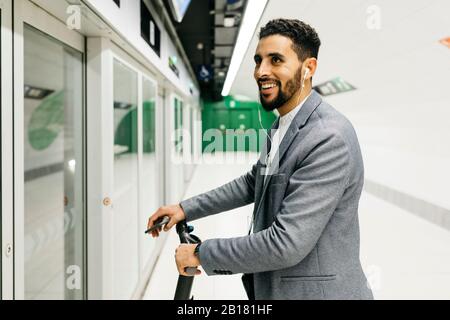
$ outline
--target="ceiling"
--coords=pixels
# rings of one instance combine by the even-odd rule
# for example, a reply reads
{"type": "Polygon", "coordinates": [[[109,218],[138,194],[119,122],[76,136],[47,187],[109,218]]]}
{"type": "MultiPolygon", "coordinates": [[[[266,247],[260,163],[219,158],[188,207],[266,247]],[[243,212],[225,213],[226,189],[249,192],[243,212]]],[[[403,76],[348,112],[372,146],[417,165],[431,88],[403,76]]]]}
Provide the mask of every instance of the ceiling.
{"type": "Polygon", "coordinates": [[[221,93],[237,37],[241,21],[247,0],[193,0],[190,5],[182,22],[180,23],[175,22],[172,16],[172,21],[193,69],[197,76],[201,91],[202,98],[216,100],[222,99],[221,93]],[[202,66],[206,66],[211,76],[207,79],[199,76],[199,71],[202,66]],[[232,24],[229,26],[224,26],[225,16],[232,24]]]}
{"type": "Polygon", "coordinates": [[[448,90],[450,65],[450,49],[438,41],[450,35],[450,0],[348,0],[344,1],[326,0],[269,0],[268,4],[241,66],[240,70],[232,87],[231,94],[241,94],[258,101],[257,87],[253,75],[254,64],[253,57],[257,44],[258,29],[272,19],[281,17],[300,19],[312,25],[318,33],[322,41],[318,62],[318,70],[314,78],[314,86],[340,76],[358,90],[330,97],[331,100],[338,101],[344,105],[354,105],[360,102],[368,105],[367,97],[370,96],[370,104],[383,103],[386,96],[402,103],[424,99],[424,90],[438,98],[450,100],[450,90],[448,90]],[[370,14],[369,8],[374,5],[380,10],[380,29],[369,29],[367,25],[370,14]]]}

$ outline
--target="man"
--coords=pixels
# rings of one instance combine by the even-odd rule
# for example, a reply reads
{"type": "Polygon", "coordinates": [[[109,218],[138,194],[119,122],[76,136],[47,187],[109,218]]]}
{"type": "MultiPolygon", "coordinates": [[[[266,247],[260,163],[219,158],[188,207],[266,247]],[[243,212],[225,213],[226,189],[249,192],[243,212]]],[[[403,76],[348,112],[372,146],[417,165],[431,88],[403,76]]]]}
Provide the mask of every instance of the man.
{"type": "MultiPolygon", "coordinates": [[[[179,205],[160,208],[149,220],[149,228],[160,216],[169,216],[171,220],[166,227],[166,231],[182,220],[192,221],[207,216],[249,204],[255,202],[252,232],[247,236],[236,238],[207,240],[201,246],[191,245],[181,245],[175,254],[179,273],[185,275],[184,267],[201,265],[208,275],[244,273],[244,284],[250,299],[374,299],[359,260],[359,236],[358,205],[363,185],[364,175],[363,163],[359,145],[354,129],[347,119],[328,104],[312,88],[312,78],[316,72],[318,52],[321,43],[315,30],[303,22],[296,20],[277,19],[271,21],[261,29],[259,42],[256,50],[254,76],[260,91],[261,104],[267,111],[278,110],[280,117],[275,123],[260,159],[247,174],[219,188],[184,201],[179,205]]],[[[160,230],[156,230],[152,236],[158,236],[160,230]]]]}

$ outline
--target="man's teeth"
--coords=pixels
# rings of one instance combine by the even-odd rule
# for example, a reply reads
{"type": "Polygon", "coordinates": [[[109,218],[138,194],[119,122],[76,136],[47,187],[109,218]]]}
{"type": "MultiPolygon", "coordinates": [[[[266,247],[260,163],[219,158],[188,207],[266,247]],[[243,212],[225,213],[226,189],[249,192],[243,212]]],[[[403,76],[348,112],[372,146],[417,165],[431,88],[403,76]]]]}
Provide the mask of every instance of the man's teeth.
{"type": "Polygon", "coordinates": [[[276,84],[263,84],[262,87],[262,89],[267,89],[272,88],[276,86],[276,84]]]}

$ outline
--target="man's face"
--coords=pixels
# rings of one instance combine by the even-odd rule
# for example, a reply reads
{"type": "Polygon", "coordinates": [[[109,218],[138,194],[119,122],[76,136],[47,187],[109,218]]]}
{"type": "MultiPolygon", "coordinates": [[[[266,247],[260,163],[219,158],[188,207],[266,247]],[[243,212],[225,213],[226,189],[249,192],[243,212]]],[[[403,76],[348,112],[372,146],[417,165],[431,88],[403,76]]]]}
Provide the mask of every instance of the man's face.
{"type": "Polygon", "coordinates": [[[301,87],[301,64],[296,53],[292,48],[292,40],[287,37],[279,35],[273,35],[261,39],[257,47],[254,59],[255,63],[254,77],[258,85],[261,103],[265,110],[271,111],[284,105],[301,87]]]}

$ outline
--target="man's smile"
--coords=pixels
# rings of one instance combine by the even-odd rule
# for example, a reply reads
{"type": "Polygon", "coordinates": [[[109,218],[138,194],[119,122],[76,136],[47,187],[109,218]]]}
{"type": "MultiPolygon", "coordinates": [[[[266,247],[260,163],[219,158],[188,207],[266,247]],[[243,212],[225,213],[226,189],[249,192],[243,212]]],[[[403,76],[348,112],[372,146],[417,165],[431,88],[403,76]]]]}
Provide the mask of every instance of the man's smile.
{"type": "Polygon", "coordinates": [[[278,87],[278,83],[274,81],[259,81],[259,86],[261,95],[265,98],[267,98],[274,93],[275,93],[278,87]]]}

